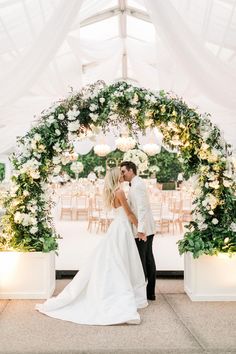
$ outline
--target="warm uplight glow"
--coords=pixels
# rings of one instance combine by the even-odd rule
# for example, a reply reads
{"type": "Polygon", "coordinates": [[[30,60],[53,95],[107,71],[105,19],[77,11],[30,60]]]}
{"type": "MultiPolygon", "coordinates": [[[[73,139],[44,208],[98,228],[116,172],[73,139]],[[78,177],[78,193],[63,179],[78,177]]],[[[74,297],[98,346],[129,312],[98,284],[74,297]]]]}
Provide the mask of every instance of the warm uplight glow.
{"type": "Polygon", "coordinates": [[[0,286],[1,288],[8,285],[8,284],[12,283],[13,279],[12,278],[18,265],[20,254],[19,252],[0,252],[0,286]]]}

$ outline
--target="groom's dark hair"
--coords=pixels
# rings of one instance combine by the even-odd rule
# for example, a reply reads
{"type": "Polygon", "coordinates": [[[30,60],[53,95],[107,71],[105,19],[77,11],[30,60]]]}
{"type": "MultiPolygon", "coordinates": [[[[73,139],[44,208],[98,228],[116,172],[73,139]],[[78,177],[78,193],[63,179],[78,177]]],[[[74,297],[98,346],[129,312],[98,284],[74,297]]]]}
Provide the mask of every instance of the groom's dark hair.
{"type": "Polygon", "coordinates": [[[131,161],[123,161],[122,163],[121,161],[120,167],[121,167],[125,166],[127,170],[133,169],[132,170],[135,175],[137,175],[137,166],[131,161]]]}

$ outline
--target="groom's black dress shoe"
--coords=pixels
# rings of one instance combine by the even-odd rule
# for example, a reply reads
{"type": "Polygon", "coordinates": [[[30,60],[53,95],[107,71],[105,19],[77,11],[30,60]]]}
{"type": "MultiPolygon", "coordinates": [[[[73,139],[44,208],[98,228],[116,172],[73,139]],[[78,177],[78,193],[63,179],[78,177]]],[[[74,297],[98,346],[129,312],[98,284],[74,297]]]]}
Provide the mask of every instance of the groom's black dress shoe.
{"type": "Polygon", "coordinates": [[[156,296],[154,295],[151,295],[147,296],[147,299],[153,301],[157,300],[156,299],[156,296]]]}

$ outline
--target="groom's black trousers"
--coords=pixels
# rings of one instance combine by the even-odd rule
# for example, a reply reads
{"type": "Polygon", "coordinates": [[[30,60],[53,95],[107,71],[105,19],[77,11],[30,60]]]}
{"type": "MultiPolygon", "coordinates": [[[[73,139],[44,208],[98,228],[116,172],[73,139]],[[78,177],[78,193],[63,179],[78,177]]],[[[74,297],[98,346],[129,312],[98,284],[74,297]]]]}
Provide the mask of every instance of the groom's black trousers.
{"type": "Polygon", "coordinates": [[[137,238],[135,239],[138,249],[142,264],[145,276],[148,282],[147,285],[147,297],[149,298],[155,295],[156,272],[156,266],[152,248],[154,234],[149,236],[147,236],[147,241],[145,242],[137,238]]]}

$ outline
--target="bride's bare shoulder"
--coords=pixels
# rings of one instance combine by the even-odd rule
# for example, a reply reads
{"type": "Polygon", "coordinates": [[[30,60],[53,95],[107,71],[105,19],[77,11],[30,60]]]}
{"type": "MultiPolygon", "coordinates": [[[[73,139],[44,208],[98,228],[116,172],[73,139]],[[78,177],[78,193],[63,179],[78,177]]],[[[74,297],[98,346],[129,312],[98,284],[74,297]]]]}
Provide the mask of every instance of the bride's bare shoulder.
{"type": "Polygon", "coordinates": [[[120,188],[118,188],[115,193],[115,196],[119,197],[120,196],[124,195],[124,191],[120,188]]]}

